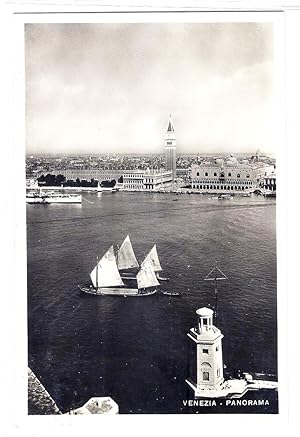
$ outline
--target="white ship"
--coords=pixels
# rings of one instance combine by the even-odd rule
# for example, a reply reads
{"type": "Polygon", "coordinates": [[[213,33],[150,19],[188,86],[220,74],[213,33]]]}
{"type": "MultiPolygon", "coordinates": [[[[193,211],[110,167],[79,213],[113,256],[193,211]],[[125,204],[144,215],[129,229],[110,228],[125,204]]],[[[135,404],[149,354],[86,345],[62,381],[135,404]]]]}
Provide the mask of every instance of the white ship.
{"type": "Polygon", "coordinates": [[[155,294],[160,284],[157,276],[157,272],[162,270],[155,245],[144,259],[140,266],[134,253],[129,236],[127,236],[119,249],[114,250],[113,244],[108,250],[96,265],[90,274],[91,285],[87,287],[82,286],[78,286],[81,291],[87,294],[100,295],[144,296],[155,294]]]}
{"type": "Polygon", "coordinates": [[[83,196],[74,194],[74,195],[70,194],[50,193],[44,193],[41,191],[37,192],[29,193],[26,194],[26,203],[31,204],[52,204],[56,203],[63,204],[81,204],[82,202],[82,197],[83,196]]]}

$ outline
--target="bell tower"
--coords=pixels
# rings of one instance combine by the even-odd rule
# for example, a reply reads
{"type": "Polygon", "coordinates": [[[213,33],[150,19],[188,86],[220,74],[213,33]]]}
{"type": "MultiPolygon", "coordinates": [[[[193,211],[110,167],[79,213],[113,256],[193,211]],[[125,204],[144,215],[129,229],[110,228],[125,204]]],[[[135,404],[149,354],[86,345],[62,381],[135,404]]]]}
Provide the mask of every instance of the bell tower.
{"type": "Polygon", "coordinates": [[[172,122],[171,115],[170,116],[168,126],[165,138],[165,152],[166,166],[166,170],[171,171],[172,171],[172,181],[174,181],[176,177],[176,139],[175,130],[172,122]]]}
{"type": "Polygon", "coordinates": [[[205,396],[205,390],[218,390],[224,381],[223,372],[222,343],[223,334],[221,332],[217,327],[213,325],[213,310],[204,307],[196,310],[197,318],[197,325],[191,329],[187,335],[191,341],[190,372],[189,379],[186,381],[193,390],[198,393],[203,391],[203,396],[205,396]]]}

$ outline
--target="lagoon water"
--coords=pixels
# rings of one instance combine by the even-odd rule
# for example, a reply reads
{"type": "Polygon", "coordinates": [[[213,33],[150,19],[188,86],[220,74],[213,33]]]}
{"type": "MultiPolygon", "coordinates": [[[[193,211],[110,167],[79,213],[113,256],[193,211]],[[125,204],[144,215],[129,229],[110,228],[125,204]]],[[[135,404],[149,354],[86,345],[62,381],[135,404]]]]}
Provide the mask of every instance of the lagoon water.
{"type": "MultiPolygon", "coordinates": [[[[142,193],[119,193],[84,194],[83,205],[27,205],[28,287],[28,332],[29,364],[63,411],[80,406],[92,396],[111,396],[119,405],[120,413],[194,413],[200,409],[184,407],[183,400],[193,398],[184,380],[188,377],[189,340],[186,334],[196,321],[196,309],[205,306],[214,307],[213,282],[205,282],[204,278],[216,262],[229,279],[219,282],[219,309],[218,326],[223,332],[223,358],[229,373],[237,370],[277,374],[276,261],[276,200],[254,196],[246,198],[236,196],[233,200],[210,200],[207,196],[142,193]],[[102,256],[112,243],[120,244],[129,233],[137,258],[141,260],[156,242],[164,274],[171,280],[162,284],[162,290],[181,292],[181,297],[157,295],[138,298],[105,296],[99,297],[82,295],[76,285],[89,283],[89,274],[95,265],[97,256],[102,256]]],[[[276,412],[276,399],[264,412],[276,412]]]]}

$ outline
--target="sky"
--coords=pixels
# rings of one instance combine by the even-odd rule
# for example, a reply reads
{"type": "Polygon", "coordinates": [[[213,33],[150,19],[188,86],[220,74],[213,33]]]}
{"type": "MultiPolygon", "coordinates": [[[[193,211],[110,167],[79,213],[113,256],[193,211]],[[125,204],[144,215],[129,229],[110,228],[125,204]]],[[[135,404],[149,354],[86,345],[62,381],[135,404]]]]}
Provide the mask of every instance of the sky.
{"type": "Polygon", "coordinates": [[[258,150],[272,153],[274,146],[274,95],[273,32],[271,23],[110,23],[88,24],[25,24],[26,131],[26,153],[163,153],[164,141],[170,113],[175,127],[178,153],[250,153],[258,150]]]}

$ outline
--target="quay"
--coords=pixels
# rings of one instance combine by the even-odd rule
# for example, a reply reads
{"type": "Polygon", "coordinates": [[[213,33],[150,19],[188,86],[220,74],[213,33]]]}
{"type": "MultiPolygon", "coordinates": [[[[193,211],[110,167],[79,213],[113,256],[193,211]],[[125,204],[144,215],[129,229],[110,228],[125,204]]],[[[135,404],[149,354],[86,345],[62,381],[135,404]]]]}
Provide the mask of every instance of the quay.
{"type": "Polygon", "coordinates": [[[195,399],[196,398],[241,398],[249,391],[258,391],[263,389],[278,390],[278,383],[274,381],[249,379],[250,375],[245,375],[245,379],[235,379],[224,381],[220,386],[216,388],[210,387],[198,387],[190,381],[186,379],[186,382],[194,392],[195,399]]]}
{"type": "Polygon", "coordinates": [[[98,187],[74,187],[51,186],[42,186],[34,185],[30,185],[26,187],[26,191],[34,190],[51,191],[75,191],[82,192],[80,191],[87,192],[101,192],[103,188],[99,189],[98,187]]]}
{"type": "Polygon", "coordinates": [[[56,403],[49,393],[34,373],[29,367],[28,370],[28,406],[29,414],[35,414],[44,415],[53,414],[58,415],[63,414],[58,407],[56,403]]]}
{"type": "Polygon", "coordinates": [[[89,399],[83,406],[64,414],[78,415],[99,414],[119,414],[119,409],[118,405],[112,398],[108,397],[94,397],[89,399]]]}
{"type": "Polygon", "coordinates": [[[95,397],[91,398],[82,406],[64,413],[60,410],[56,403],[49,393],[45,388],[41,382],[30,368],[28,368],[28,414],[33,415],[65,415],[69,414],[74,415],[101,414],[119,414],[119,405],[110,397],[95,397]]]}

